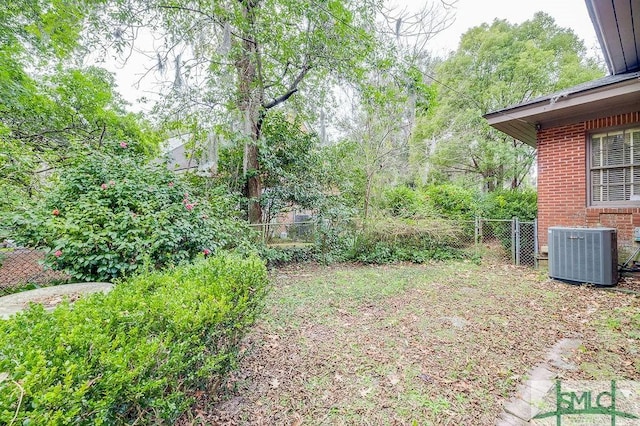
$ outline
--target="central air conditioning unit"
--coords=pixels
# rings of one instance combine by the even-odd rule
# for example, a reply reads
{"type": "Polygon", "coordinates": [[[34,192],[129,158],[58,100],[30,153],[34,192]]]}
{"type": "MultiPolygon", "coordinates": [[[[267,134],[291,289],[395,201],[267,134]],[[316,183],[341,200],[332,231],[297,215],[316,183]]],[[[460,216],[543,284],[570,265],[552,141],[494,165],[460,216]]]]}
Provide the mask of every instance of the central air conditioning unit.
{"type": "Polygon", "coordinates": [[[616,229],[610,228],[578,228],[550,227],[548,231],[549,276],[556,279],[584,283],[588,283],[605,286],[611,286],[617,284],[618,280],[617,251],[617,238],[616,229]]]}

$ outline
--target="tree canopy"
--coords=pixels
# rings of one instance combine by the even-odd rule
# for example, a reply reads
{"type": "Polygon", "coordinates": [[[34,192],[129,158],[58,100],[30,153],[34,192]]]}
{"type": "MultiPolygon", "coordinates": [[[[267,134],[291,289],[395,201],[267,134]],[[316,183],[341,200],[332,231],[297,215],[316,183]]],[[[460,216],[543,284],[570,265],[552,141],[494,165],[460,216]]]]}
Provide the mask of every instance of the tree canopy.
{"type": "Polygon", "coordinates": [[[512,24],[504,20],[497,20],[471,29],[462,36],[458,49],[437,68],[433,84],[437,88],[436,107],[420,118],[414,136],[414,142],[429,160],[431,178],[445,178],[470,176],[474,179],[480,176],[487,191],[508,186],[514,188],[521,186],[533,164],[535,152],[532,148],[490,127],[483,118],[483,114],[515,104],[602,76],[605,72],[594,59],[587,58],[584,44],[572,30],[559,27],[549,15],[539,12],[531,19],[519,24],[512,24]]]}
{"type": "Polygon", "coordinates": [[[40,180],[37,176],[38,172],[56,167],[59,162],[86,150],[98,149],[108,141],[135,140],[134,148],[148,154],[155,152],[159,139],[148,123],[139,116],[126,111],[124,102],[116,91],[113,76],[102,69],[95,67],[82,67],[75,65],[73,60],[81,41],[86,5],[82,2],[67,2],[39,0],[9,1],[0,13],[0,211],[8,209],[36,191],[40,180]]]}
{"type": "MultiPolygon", "coordinates": [[[[113,2],[114,7],[98,15],[96,19],[108,28],[118,28],[117,32],[107,32],[112,42],[127,46],[135,42],[137,29],[141,26],[153,28],[160,34],[164,43],[155,53],[160,69],[171,64],[175,72],[171,91],[167,99],[184,111],[198,111],[202,123],[221,113],[232,114],[231,124],[244,135],[246,143],[243,168],[246,183],[244,194],[249,198],[249,218],[253,223],[262,220],[259,200],[263,187],[259,148],[263,122],[268,111],[289,100],[299,91],[309,88],[308,96],[314,96],[331,77],[357,79],[371,63],[368,56],[374,49],[375,41],[372,35],[376,14],[382,3],[378,1],[365,3],[346,0],[316,1],[279,0],[259,1],[252,0],[207,2],[140,0],[113,2]]],[[[176,114],[176,108],[171,108],[170,114],[176,114]]]]}

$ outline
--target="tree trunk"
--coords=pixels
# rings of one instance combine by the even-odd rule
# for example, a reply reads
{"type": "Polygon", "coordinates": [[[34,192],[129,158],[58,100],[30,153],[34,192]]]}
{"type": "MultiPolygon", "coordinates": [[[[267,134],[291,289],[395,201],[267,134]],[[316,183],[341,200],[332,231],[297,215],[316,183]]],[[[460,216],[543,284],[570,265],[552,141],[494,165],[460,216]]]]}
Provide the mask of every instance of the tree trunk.
{"type": "Polygon", "coordinates": [[[370,204],[371,190],[373,178],[373,172],[369,173],[367,173],[367,179],[365,192],[365,196],[363,210],[364,208],[363,217],[364,221],[366,222],[368,215],[369,206],[370,204]]]}
{"type": "Polygon", "coordinates": [[[245,179],[244,194],[248,201],[248,221],[253,224],[262,222],[262,210],[260,204],[260,198],[262,194],[262,180],[260,168],[258,142],[260,138],[260,115],[263,97],[263,90],[259,80],[258,69],[259,54],[258,47],[251,30],[255,21],[254,11],[255,3],[251,1],[243,1],[244,13],[248,23],[249,31],[244,34],[240,56],[235,65],[238,76],[238,104],[245,121],[244,129],[247,140],[244,162],[244,175],[245,179]]]}
{"type": "Polygon", "coordinates": [[[260,198],[262,194],[262,180],[259,173],[258,148],[256,144],[249,144],[247,154],[249,174],[246,180],[245,192],[248,199],[248,221],[253,224],[262,222],[262,208],[260,204],[260,198]]]}

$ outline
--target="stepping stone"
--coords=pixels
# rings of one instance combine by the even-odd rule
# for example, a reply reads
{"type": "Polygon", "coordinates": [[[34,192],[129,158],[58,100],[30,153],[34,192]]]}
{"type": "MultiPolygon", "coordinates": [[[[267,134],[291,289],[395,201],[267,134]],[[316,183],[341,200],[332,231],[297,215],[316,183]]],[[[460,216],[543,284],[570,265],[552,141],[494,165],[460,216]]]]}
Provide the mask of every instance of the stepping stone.
{"type": "Polygon", "coordinates": [[[533,382],[527,381],[525,384],[519,385],[516,396],[526,402],[530,404],[535,404],[544,400],[544,398],[548,393],[549,391],[553,389],[554,385],[553,381],[549,380],[547,381],[537,381],[533,382]]]}
{"type": "Polygon", "coordinates": [[[528,381],[532,387],[540,388],[540,390],[548,389],[547,384],[553,385],[552,381],[557,377],[557,374],[550,370],[549,366],[545,363],[541,363],[543,364],[539,364],[528,373],[529,379],[528,381]]]}
{"type": "Polygon", "coordinates": [[[575,339],[563,338],[554,345],[547,356],[547,360],[551,366],[555,367],[562,370],[574,370],[578,367],[574,364],[566,361],[562,358],[565,357],[577,349],[581,344],[581,339],[575,339]]]}
{"type": "Polygon", "coordinates": [[[496,426],[526,426],[530,424],[521,419],[509,413],[503,412],[499,417],[496,422],[496,426]]]}
{"type": "Polygon", "coordinates": [[[7,319],[13,315],[26,309],[30,303],[39,303],[43,304],[46,310],[52,310],[67,297],[83,295],[99,292],[107,293],[113,288],[113,284],[104,282],[92,282],[90,283],[84,283],[68,284],[48,287],[25,291],[5,296],[0,298],[0,319],[7,319]]]}
{"type": "Polygon", "coordinates": [[[512,415],[518,418],[524,422],[527,422],[533,417],[540,412],[539,408],[526,402],[522,399],[514,397],[506,403],[504,407],[504,412],[512,415]]]}
{"type": "Polygon", "coordinates": [[[572,338],[563,338],[554,345],[547,354],[546,361],[539,364],[529,371],[529,379],[518,387],[515,396],[504,405],[503,411],[496,420],[496,425],[505,426],[531,425],[530,420],[540,412],[540,407],[545,397],[554,387],[554,380],[558,375],[553,369],[567,370],[578,368],[573,364],[563,359],[578,348],[582,343],[580,339],[572,338]]]}

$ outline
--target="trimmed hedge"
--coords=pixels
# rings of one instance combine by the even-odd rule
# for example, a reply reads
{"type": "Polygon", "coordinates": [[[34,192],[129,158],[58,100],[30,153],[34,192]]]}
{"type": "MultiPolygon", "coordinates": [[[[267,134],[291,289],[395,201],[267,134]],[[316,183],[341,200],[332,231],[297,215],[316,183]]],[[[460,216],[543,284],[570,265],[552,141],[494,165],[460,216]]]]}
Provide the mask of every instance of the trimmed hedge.
{"type": "Polygon", "coordinates": [[[49,424],[146,424],[171,423],[191,405],[193,392],[203,388],[212,393],[236,361],[239,342],[260,311],[268,282],[264,263],[255,257],[243,258],[235,254],[223,253],[209,259],[200,259],[193,264],[180,266],[168,271],[139,275],[119,284],[108,295],[98,294],[81,299],[73,305],[63,304],[52,313],[47,313],[38,304],[9,320],[0,322],[0,424],[44,425],[49,424]]]}

